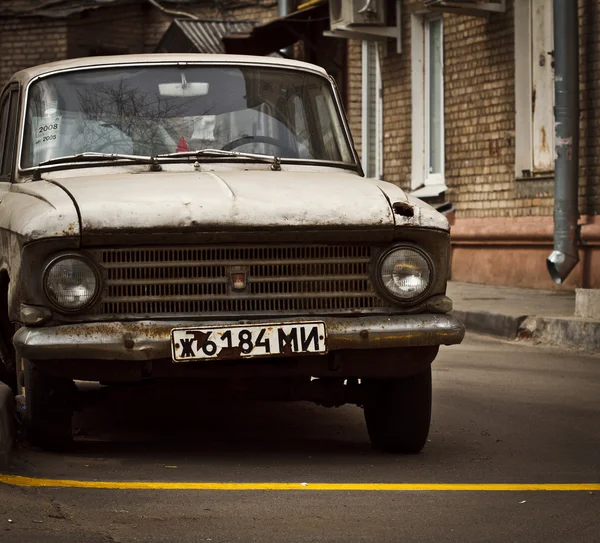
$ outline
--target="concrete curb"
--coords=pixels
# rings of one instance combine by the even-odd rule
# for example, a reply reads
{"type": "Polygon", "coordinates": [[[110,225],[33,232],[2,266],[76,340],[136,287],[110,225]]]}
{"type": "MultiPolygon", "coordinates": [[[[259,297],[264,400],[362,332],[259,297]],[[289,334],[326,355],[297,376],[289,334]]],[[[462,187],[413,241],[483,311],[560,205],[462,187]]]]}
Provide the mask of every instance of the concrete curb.
{"type": "Polygon", "coordinates": [[[486,312],[475,312],[455,310],[451,313],[464,324],[468,331],[508,339],[530,339],[561,346],[578,348],[594,353],[600,353],[600,321],[579,318],[523,316],[516,317],[486,312]]]}
{"type": "Polygon", "coordinates": [[[515,317],[487,312],[476,312],[455,310],[451,313],[464,324],[468,331],[511,339],[518,337],[521,325],[527,317],[523,316],[515,317]]]}
{"type": "Polygon", "coordinates": [[[522,324],[519,333],[519,337],[524,338],[529,338],[553,344],[574,347],[595,353],[600,353],[600,321],[576,318],[527,317],[522,324]]]}
{"type": "Polygon", "coordinates": [[[9,457],[14,444],[15,432],[14,416],[15,402],[14,395],[10,387],[0,381],[0,468],[4,468],[8,467],[9,457]]]}

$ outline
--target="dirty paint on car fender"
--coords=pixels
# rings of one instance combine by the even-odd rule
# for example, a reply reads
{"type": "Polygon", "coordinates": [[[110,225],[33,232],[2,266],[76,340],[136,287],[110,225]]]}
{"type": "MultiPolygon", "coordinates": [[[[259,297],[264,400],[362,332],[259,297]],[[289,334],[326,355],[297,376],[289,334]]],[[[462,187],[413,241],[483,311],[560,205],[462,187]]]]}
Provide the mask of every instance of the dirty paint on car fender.
{"type": "Polygon", "coordinates": [[[33,182],[12,184],[10,191],[0,200],[0,230],[18,233],[23,243],[41,239],[60,238],[80,235],[80,227],[76,209],[69,195],[61,188],[47,181],[37,181],[33,182]]]}

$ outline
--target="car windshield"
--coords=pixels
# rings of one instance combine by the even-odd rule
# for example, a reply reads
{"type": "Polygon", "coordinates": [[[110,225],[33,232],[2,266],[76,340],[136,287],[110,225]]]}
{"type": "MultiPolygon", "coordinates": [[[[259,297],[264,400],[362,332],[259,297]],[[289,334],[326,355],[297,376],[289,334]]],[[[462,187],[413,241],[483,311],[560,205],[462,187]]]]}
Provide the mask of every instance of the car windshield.
{"type": "Polygon", "coordinates": [[[29,168],[55,158],[82,153],[114,153],[144,156],[152,156],[205,149],[220,149],[308,160],[318,160],[355,164],[329,81],[322,76],[298,70],[244,66],[163,66],[153,66],[88,69],[52,75],[34,83],[29,87],[21,167],[29,168]]]}

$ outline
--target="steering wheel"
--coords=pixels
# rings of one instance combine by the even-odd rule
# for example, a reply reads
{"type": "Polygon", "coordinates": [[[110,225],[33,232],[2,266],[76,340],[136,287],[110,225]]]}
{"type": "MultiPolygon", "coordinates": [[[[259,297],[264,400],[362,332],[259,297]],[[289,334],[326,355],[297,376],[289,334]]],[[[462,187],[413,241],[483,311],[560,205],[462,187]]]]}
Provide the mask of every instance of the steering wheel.
{"type": "Polygon", "coordinates": [[[274,138],[266,136],[243,136],[226,144],[221,150],[230,151],[243,145],[251,143],[261,143],[273,145],[286,152],[284,155],[291,158],[297,158],[298,154],[296,150],[290,146],[282,143],[278,140],[274,138]]]}

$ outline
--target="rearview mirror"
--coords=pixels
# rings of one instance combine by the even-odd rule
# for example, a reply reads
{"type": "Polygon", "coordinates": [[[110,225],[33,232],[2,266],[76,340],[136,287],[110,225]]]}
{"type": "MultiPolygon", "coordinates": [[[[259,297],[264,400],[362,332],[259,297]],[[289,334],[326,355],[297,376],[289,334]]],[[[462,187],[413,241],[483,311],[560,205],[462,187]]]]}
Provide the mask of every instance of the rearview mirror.
{"type": "Polygon", "coordinates": [[[207,96],[209,89],[209,84],[205,82],[197,82],[187,83],[185,80],[179,83],[163,83],[158,85],[159,89],[159,93],[161,97],[192,97],[207,96]]]}

